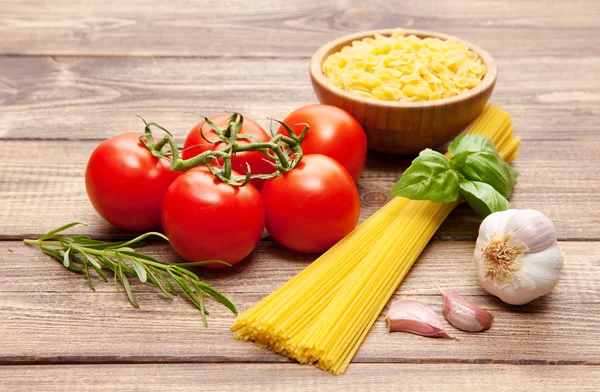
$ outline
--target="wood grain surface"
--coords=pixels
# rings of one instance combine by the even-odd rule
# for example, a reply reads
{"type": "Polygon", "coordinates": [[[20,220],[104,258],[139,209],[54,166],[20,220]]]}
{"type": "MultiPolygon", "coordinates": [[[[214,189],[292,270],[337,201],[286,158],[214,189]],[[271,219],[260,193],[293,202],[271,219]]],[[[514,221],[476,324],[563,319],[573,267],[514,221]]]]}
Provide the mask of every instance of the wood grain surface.
{"type": "MultiPolygon", "coordinates": [[[[51,140],[35,141],[7,140],[0,142],[0,196],[4,204],[0,211],[0,239],[20,239],[26,237],[33,237],[70,221],[82,221],[91,225],[84,229],[86,233],[105,238],[124,237],[124,233],[103,221],[95,212],[87,199],[83,177],[88,157],[99,141],[67,141],[51,140]]],[[[543,140],[528,143],[524,142],[514,166],[520,171],[519,183],[510,201],[515,208],[536,208],[548,215],[556,225],[560,239],[571,240],[600,240],[600,212],[597,195],[600,191],[597,170],[600,165],[600,141],[543,140]]],[[[358,183],[361,200],[361,222],[390,200],[389,191],[413,157],[398,157],[370,152],[366,170],[358,183]]],[[[476,239],[480,218],[466,206],[460,206],[445,222],[435,236],[442,239],[472,240],[476,239]]]]}
{"type": "MultiPolygon", "coordinates": [[[[38,56],[32,57],[0,57],[0,117],[0,137],[24,139],[103,139],[120,132],[143,130],[141,121],[136,114],[167,127],[180,141],[199,119],[188,111],[211,115],[225,111],[240,111],[269,129],[269,117],[282,119],[293,110],[303,105],[317,102],[309,80],[308,59],[286,58],[263,59],[248,58],[173,58],[85,57],[38,56]]],[[[600,124],[597,120],[600,115],[600,80],[597,75],[600,64],[600,57],[587,55],[570,57],[560,56],[496,58],[499,76],[491,100],[511,113],[518,134],[526,140],[600,140],[600,124]]]]}
{"type": "Polygon", "coordinates": [[[594,0],[576,0],[565,3],[540,0],[502,0],[490,2],[477,0],[429,0],[425,1],[351,0],[324,1],[320,0],[302,0],[280,1],[259,0],[250,2],[244,0],[198,1],[125,0],[108,5],[104,0],[85,1],[65,0],[49,3],[27,0],[4,0],[0,26],[3,38],[0,44],[0,54],[48,55],[141,56],[241,57],[308,57],[322,44],[346,33],[379,28],[399,27],[441,31],[475,42],[488,49],[493,56],[572,56],[576,53],[594,56],[600,55],[600,37],[597,33],[600,4],[594,0]]]}
{"type": "MultiPolygon", "coordinates": [[[[277,1],[273,0],[169,1],[160,0],[80,1],[0,0],[0,391],[43,390],[284,390],[595,391],[600,381],[600,178],[600,2],[593,0],[554,1],[538,0],[395,0],[277,1]],[[83,178],[87,157],[100,141],[117,133],[142,129],[138,115],[168,127],[180,142],[199,118],[190,111],[209,115],[236,109],[269,129],[271,118],[283,119],[294,108],[317,101],[308,76],[308,59],[325,42],[355,31],[397,27],[438,31],[466,39],[490,52],[498,66],[498,80],[491,100],[510,112],[523,144],[515,166],[521,173],[511,203],[516,208],[537,208],[554,220],[565,256],[565,269],[554,292],[523,307],[508,306],[482,290],[473,274],[471,257],[480,219],[465,206],[460,206],[445,222],[393,298],[417,298],[440,312],[442,301],[436,287],[452,289],[496,314],[494,328],[480,334],[466,334],[442,322],[456,340],[446,341],[388,332],[379,318],[346,374],[338,377],[290,361],[247,342],[234,341],[228,328],[235,316],[211,300],[208,330],[203,328],[197,310],[182,298],[167,301],[152,286],[131,282],[141,309],[132,308],[124,293],[96,279],[96,292],[92,292],[83,276],[69,272],[51,258],[21,241],[76,219],[90,224],[72,231],[104,239],[127,238],[132,235],[102,222],[87,200],[83,178]]],[[[243,311],[308,265],[316,256],[290,253],[266,235],[252,255],[232,271],[206,273],[202,278],[227,295],[243,311]]],[[[413,158],[370,153],[366,171],[359,183],[362,221],[388,201],[390,188],[413,158]]],[[[166,244],[152,241],[147,251],[165,260],[178,261],[166,244]]]]}
{"type": "Polygon", "coordinates": [[[314,368],[292,364],[229,364],[175,364],[113,365],[63,365],[45,366],[41,365],[21,367],[13,366],[0,367],[0,388],[5,392],[20,391],[23,385],[28,385],[37,390],[54,391],[76,390],[103,391],[109,390],[132,391],[162,391],[166,390],[189,391],[265,391],[265,380],[269,380],[274,389],[282,391],[331,391],[350,390],[373,391],[408,391],[421,392],[425,390],[468,392],[487,390],[505,392],[545,392],[549,390],[596,391],[600,378],[600,367],[586,366],[492,365],[434,364],[354,364],[343,377],[333,377],[314,368]]]}
{"type": "MultiPolygon", "coordinates": [[[[69,272],[53,259],[34,248],[10,241],[0,243],[0,251],[6,264],[0,277],[0,329],[6,342],[10,342],[10,351],[0,352],[0,364],[22,363],[175,362],[289,362],[286,358],[258,348],[253,343],[233,341],[229,327],[236,317],[223,307],[213,302],[209,303],[209,329],[203,329],[198,311],[181,297],[172,303],[151,286],[133,283],[132,288],[142,309],[132,308],[123,292],[117,293],[113,285],[96,280],[96,292],[91,291],[84,276],[69,272]],[[23,270],[37,271],[24,277],[23,270]]],[[[441,312],[443,299],[436,288],[452,289],[493,312],[496,317],[494,327],[485,333],[473,334],[461,332],[444,323],[450,334],[459,340],[428,339],[410,334],[388,333],[382,315],[376,323],[355,358],[356,362],[409,362],[540,364],[600,364],[600,332],[594,326],[600,323],[600,300],[597,289],[600,285],[600,262],[597,251],[600,242],[561,242],[565,257],[565,268],[559,284],[551,294],[523,307],[509,306],[486,294],[478,284],[472,263],[473,244],[469,242],[452,242],[434,241],[426,249],[393,299],[416,299],[441,312]]],[[[250,257],[232,271],[206,273],[204,278],[231,299],[243,311],[278,287],[310,263],[314,257],[287,251],[272,241],[263,241],[250,257]]],[[[156,245],[148,250],[162,259],[177,261],[166,245],[156,245]]]]}

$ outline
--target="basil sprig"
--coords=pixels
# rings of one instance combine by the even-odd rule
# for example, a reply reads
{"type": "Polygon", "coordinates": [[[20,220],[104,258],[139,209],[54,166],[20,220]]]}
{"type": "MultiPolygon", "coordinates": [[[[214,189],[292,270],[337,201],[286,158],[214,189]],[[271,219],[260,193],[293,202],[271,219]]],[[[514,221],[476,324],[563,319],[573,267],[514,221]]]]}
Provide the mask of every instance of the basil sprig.
{"type": "Polygon", "coordinates": [[[449,146],[448,150],[451,155],[449,161],[442,153],[429,149],[422,151],[412,163],[392,189],[390,194],[416,200],[429,200],[435,202],[446,203],[455,202],[461,194],[469,205],[480,215],[486,216],[494,212],[510,209],[510,205],[507,199],[512,192],[517,180],[518,172],[505,162],[499,155],[492,141],[484,136],[472,134],[465,134],[456,138],[449,146]]]}

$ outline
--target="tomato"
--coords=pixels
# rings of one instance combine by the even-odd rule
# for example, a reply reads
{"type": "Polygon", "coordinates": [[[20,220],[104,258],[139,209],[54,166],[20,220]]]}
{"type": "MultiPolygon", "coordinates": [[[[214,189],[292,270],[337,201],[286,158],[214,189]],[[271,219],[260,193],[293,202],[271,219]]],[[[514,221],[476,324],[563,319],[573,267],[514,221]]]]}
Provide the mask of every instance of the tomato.
{"type": "MultiPolygon", "coordinates": [[[[174,250],[185,259],[191,262],[209,260],[221,260],[233,265],[245,258],[255,248],[261,237],[265,224],[265,209],[260,192],[251,184],[241,187],[234,187],[217,179],[204,167],[197,167],[187,171],[174,181],[168,189],[164,198],[162,213],[162,223],[164,232],[169,239],[174,250]]],[[[224,264],[212,263],[203,266],[210,268],[225,268],[224,264]]]]}
{"type": "MultiPolygon", "coordinates": [[[[309,131],[301,144],[304,154],[322,154],[333,158],[346,168],[356,182],[364,170],[367,153],[367,141],[365,132],[357,120],[344,110],[334,106],[318,104],[314,104],[299,108],[288,115],[284,121],[298,136],[305,126],[298,124],[305,123],[309,125],[309,131]]],[[[288,135],[287,131],[281,126],[277,132],[288,135]]]]}
{"type": "MultiPolygon", "coordinates": [[[[209,140],[214,140],[217,136],[216,132],[204,121],[192,128],[185,141],[182,155],[183,159],[189,159],[202,153],[209,150],[218,150],[223,148],[227,145],[224,141],[213,144],[206,141],[202,136],[209,140]]],[[[257,151],[238,152],[233,159],[232,164],[232,169],[239,173],[247,174],[247,163],[250,167],[251,173],[256,174],[266,174],[273,173],[275,170],[272,165],[265,161],[265,155],[257,151]]],[[[264,129],[250,118],[244,117],[243,125],[239,133],[254,136],[256,140],[264,142],[269,141],[270,137],[264,129]]],[[[231,114],[221,114],[208,118],[214,123],[224,129],[231,114]]],[[[262,187],[264,181],[259,179],[252,179],[252,183],[259,191],[262,187]]],[[[249,142],[241,139],[238,143],[242,144],[246,144],[249,142]]]]}
{"type": "Polygon", "coordinates": [[[266,228],[275,240],[286,248],[303,253],[312,253],[325,251],[340,240],[354,229],[359,219],[360,203],[358,191],[352,177],[342,165],[327,156],[316,154],[304,156],[296,168],[280,176],[266,181],[262,191],[266,212],[266,228]]]}
{"type": "Polygon", "coordinates": [[[170,170],[170,160],[155,158],[139,141],[140,133],[125,133],[110,138],[100,144],[93,152],[88,161],[85,176],[86,188],[89,199],[99,215],[112,224],[124,229],[136,231],[146,231],[160,226],[161,220],[161,209],[164,195],[171,184],[180,173],[170,170]]]}

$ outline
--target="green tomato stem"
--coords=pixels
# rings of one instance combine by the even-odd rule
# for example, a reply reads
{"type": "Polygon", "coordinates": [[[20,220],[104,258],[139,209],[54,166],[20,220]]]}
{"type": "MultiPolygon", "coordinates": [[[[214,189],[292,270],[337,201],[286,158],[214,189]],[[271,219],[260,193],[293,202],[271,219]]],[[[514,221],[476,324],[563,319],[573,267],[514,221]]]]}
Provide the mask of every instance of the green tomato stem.
{"type": "Polygon", "coordinates": [[[275,136],[268,142],[255,141],[252,136],[239,134],[243,124],[243,116],[235,112],[228,120],[227,126],[224,130],[205,117],[204,121],[217,133],[217,139],[209,141],[202,135],[205,140],[210,143],[222,142],[227,143],[225,147],[216,151],[206,151],[194,157],[185,160],[180,157],[179,149],[171,134],[163,127],[155,123],[148,123],[143,119],[145,126],[145,132],[140,138],[140,142],[156,157],[171,159],[171,169],[175,171],[186,171],[194,167],[205,165],[215,177],[226,183],[237,187],[245,185],[253,179],[260,179],[264,180],[276,177],[293,169],[297,166],[303,157],[303,153],[300,144],[304,138],[309,128],[307,123],[300,135],[296,135],[292,129],[285,123],[275,120],[287,130],[289,136],[279,134],[275,136]],[[276,171],[270,174],[251,174],[249,167],[246,176],[234,176],[232,172],[232,160],[237,152],[257,151],[263,154],[270,163],[273,159],[272,165],[276,171]],[[155,141],[151,131],[152,126],[165,131],[165,135],[160,140],[155,141]],[[215,161],[218,165],[222,162],[219,170],[215,166],[215,161]],[[238,140],[243,140],[247,143],[240,144],[238,140]]]}

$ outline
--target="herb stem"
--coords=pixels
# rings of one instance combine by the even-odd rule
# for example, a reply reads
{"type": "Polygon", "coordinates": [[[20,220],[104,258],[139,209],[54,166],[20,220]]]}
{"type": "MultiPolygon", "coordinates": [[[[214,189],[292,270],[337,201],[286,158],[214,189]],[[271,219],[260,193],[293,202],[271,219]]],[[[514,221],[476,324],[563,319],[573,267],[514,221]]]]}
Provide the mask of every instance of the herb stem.
{"type": "Polygon", "coordinates": [[[34,245],[38,246],[44,244],[42,245],[55,246],[62,246],[62,243],[58,241],[50,241],[38,240],[28,239],[24,239],[23,242],[29,245],[34,245]]]}
{"type": "MultiPolygon", "coordinates": [[[[84,248],[73,245],[70,245],[71,249],[77,252],[91,254],[97,256],[105,256],[116,257],[121,254],[116,250],[99,250],[91,248],[84,248]]],[[[138,258],[132,255],[130,258],[140,262],[140,263],[153,266],[163,270],[166,270],[178,265],[183,267],[199,265],[199,263],[190,263],[170,264],[166,264],[163,262],[155,262],[150,260],[138,258]]],[[[23,239],[24,243],[38,246],[42,245],[49,246],[63,246],[63,243],[59,241],[49,241],[41,240],[23,239]]]]}

